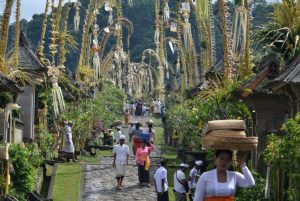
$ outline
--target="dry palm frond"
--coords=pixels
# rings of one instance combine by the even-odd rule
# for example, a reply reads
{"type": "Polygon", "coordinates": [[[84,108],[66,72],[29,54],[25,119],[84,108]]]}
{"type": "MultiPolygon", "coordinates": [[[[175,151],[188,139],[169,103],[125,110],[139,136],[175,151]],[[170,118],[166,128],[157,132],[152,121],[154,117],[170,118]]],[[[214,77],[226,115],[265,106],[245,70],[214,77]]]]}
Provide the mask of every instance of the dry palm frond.
{"type": "Polygon", "coordinates": [[[80,69],[80,74],[81,74],[89,78],[93,78],[94,76],[94,70],[88,66],[81,66],[80,69]]]}
{"type": "Polygon", "coordinates": [[[75,38],[71,33],[71,31],[67,31],[66,33],[62,33],[58,36],[57,40],[58,44],[59,42],[60,44],[63,39],[65,42],[65,44],[67,51],[73,51],[77,52],[79,49],[79,45],[75,38]]]}
{"type": "Polygon", "coordinates": [[[29,72],[18,69],[14,69],[16,70],[11,71],[8,75],[9,78],[17,82],[19,85],[24,86],[29,84],[30,85],[35,85],[40,84],[40,82],[37,78],[36,80],[36,76],[29,72]]]}

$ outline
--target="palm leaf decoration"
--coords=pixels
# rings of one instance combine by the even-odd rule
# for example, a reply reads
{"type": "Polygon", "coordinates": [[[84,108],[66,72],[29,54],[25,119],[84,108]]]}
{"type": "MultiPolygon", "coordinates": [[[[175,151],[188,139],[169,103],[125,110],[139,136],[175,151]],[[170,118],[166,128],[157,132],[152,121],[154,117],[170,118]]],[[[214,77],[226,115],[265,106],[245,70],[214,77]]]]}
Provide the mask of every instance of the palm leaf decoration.
{"type": "Polygon", "coordinates": [[[258,31],[257,36],[258,34],[259,44],[263,44],[263,50],[267,53],[271,52],[279,54],[287,63],[300,55],[300,44],[299,40],[300,32],[300,0],[291,1],[293,0],[285,0],[281,3],[279,3],[274,6],[274,13],[272,17],[273,22],[267,24],[258,31]]]}

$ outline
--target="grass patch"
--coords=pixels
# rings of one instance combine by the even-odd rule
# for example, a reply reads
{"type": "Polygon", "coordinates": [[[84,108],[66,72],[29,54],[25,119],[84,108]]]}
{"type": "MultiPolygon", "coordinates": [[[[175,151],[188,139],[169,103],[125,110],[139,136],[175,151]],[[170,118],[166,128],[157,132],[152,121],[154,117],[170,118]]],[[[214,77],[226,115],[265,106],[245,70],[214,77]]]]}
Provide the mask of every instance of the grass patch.
{"type": "Polygon", "coordinates": [[[78,200],[79,195],[81,187],[82,164],[65,163],[67,164],[58,164],[56,173],[52,196],[53,200],[58,201],[74,200],[78,200]]]}
{"type": "Polygon", "coordinates": [[[154,127],[153,129],[155,130],[155,142],[153,143],[158,144],[163,144],[164,141],[163,136],[163,127],[159,127],[155,126],[154,127]]]}

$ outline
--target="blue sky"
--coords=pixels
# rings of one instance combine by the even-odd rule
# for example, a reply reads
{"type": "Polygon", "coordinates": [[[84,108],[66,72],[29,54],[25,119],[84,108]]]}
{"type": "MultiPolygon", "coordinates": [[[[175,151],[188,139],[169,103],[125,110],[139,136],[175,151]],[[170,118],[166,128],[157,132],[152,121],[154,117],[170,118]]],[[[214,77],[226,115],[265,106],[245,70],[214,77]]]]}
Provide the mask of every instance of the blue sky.
{"type": "MultiPolygon", "coordinates": [[[[32,19],[32,15],[37,14],[43,13],[44,12],[46,0],[21,0],[21,18],[25,18],[26,20],[30,20],[32,19]]],[[[15,14],[13,13],[11,20],[11,22],[15,20],[13,19],[15,15],[15,14]]],[[[272,2],[277,1],[279,0],[268,0],[268,2],[272,2]]],[[[67,2],[69,0],[64,0],[64,2],[67,2]]],[[[71,2],[77,1],[75,0],[71,0],[71,2]]],[[[59,0],[55,0],[56,4],[58,1],[59,0]]],[[[133,2],[135,1],[139,1],[137,0],[133,0],[133,2]]],[[[15,12],[15,9],[12,11],[15,12]]],[[[213,0],[215,1],[217,0],[213,0]]]]}
{"type": "MultiPolygon", "coordinates": [[[[31,20],[33,15],[43,13],[45,8],[46,0],[21,0],[21,17],[22,19],[31,20]]],[[[13,13],[11,18],[11,22],[14,21],[15,13],[15,9],[13,9],[13,13]]],[[[64,0],[64,2],[67,2],[69,0],[64,0]]],[[[76,0],[71,0],[71,2],[74,2],[76,0]]],[[[58,1],[59,0],[55,0],[56,4],[58,1]]]]}

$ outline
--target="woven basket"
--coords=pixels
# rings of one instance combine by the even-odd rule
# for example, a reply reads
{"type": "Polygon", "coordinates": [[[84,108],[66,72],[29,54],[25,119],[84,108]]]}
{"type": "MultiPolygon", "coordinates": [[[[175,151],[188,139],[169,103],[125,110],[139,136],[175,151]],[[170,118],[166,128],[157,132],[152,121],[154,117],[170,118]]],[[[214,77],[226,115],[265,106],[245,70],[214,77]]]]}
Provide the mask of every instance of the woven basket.
{"type": "Polygon", "coordinates": [[[204,147],[208,149],[227,149],[232,150],[249,151],[255,148],[256,148],[258,141],[257,137],[247,137],[243,138],[231,137],[221,137],[217,139],[206,136],[205,136],[201,138],[201,143],[203,146],[204,147]]]}
{"type": "Polygon", "coordinates": [[[244,120],[215,120],[213,121],[209,121],[206,127],[205,132],[206,133],[210,132],[208,131],[219,130],[245,130],[245,124],[244,120]]]}
{"type": "Polygon", "coordinates": [[[118,120],[114,121],[112,125],[115,126],[117,126],[122,125],[122,121],[121,120],[118,120]]]}
{"type": "Polygon", "coordinates": [[[210,137],[210,136],[215,138],[222,137],[242,137],[242,138],[246,137],[246,135],[245,131],[241,130],[240,131],[236,130],[214,130],[209,132],[204,136],[209,137],[210,137]]]}

